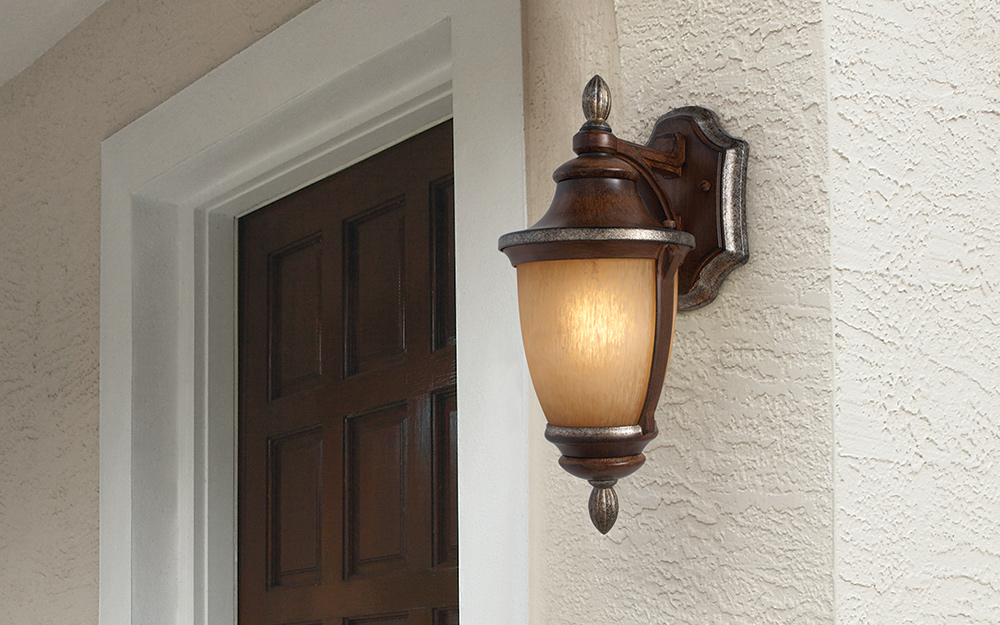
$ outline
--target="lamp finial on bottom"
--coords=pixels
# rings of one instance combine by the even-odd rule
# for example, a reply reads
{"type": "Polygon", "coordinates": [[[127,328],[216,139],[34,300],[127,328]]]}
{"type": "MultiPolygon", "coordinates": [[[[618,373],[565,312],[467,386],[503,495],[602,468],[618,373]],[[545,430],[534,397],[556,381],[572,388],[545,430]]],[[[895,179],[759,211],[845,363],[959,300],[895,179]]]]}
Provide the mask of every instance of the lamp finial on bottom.
{"type": "Polygon", "coordinates": [[[608,480],[588,480],[593,487],[589,500],[589,513],[594,526],[603,534],[607,534],[614,525],[618,514],[618,499],[613,487],[617,482],[616,478],[608,480]]]}

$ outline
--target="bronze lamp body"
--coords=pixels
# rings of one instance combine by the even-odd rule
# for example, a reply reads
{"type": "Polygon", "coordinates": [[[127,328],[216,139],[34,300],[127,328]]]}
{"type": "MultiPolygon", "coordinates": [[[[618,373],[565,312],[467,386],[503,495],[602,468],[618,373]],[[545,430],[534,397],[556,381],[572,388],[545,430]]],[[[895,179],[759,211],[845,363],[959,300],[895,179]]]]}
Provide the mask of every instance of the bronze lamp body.
{"type": "Polygon", "coordinates": [[[584,89],[583,106],[586,121],[572,141],[576,157],[555,170],[556,192],[547,213],[531,228],[501,236],[498,245],[518,271],[518,293],[522,332],[532,380],[549,424],[545,436],[561,451],[560,465],[571,474],[589,481],[593,488],[588,509],[596,529],[607,534],[617,519],[618,501],[612,486],[644,464],[643,448],[658,434],[654,415],[668,364],[677,310],[695,309],[713,300],[724,277],[747,258],[744,194],[747,144],[726,134],[711,111],[695,107],[678,108],[659,119],[646,146],[618,139],[607,124],[611,101],[607,85],[596,75],[584,89]]]}

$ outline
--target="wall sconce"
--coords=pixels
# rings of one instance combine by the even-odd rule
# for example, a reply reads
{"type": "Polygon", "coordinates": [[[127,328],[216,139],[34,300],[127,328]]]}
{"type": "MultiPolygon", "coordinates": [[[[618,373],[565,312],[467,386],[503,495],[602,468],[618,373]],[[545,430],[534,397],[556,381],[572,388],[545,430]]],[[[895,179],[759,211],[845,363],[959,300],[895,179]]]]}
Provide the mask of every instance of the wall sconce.
{"type": "Polygon", "coordinates": [[[659,119],[646,146],[617,139],[606,122],[611,107],[610,89],[600,76],[594,76],[583,91],[585,122],[572,141],[576,157],[555,170],[556,193],[546,214],[531,228],[501,236],[498,246],[516,268],[521,331],[531,378],[548,423],[545,436],[561,450],[560,465],[572,475],[588,480],[593,487],[589,502],[590,517],[599,531],[606,534],[616,522],[619,501],[612,486],[644,464],[643,448],[658,434],[654,416],[669,360],[677,310],[695,309],[713,301],[726,274],[748,259],[745,212],[745,185],[748,145],[723,131],[714,113],[698,106],[675,109],[659,119]]]}

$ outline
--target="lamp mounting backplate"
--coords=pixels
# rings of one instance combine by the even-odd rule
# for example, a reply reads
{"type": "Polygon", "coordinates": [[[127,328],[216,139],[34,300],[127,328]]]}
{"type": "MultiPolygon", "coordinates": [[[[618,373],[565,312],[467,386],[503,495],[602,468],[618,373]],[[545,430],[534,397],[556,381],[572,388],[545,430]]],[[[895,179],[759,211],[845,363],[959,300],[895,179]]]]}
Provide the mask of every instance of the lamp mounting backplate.
{"type": "MultiPolygon", "coordinates": [[[[672,110],[657,121],[646,146],[658,151],[669,152],[676,149],[677,134],[682,135],[685,152],[681,175],[674,176],[651,167],[648,171],[662,188],[678,221],[677,228],[695,235],[696,247],[688,253],[678,272],[678,308],[683,311],[699,308],[714,300],[726,276],[736,267],[745,263],[749,256],[745,205],[746,175],[749,149],[746,142],[731,136],[723,130],[715,113],[706,108],[691,106],[672,110]]],[[[652,191],[642,179],[639,185],[641,195],[651,200],[652,191]]]]}

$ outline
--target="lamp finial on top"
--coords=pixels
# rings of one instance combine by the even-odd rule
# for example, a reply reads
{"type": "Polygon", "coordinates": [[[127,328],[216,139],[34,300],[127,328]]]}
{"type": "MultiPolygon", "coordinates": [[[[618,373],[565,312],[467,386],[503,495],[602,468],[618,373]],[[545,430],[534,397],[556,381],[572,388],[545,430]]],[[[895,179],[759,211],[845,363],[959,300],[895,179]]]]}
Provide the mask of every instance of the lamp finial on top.
{"type": "Polygon", "coordinates": [[[607,123],[611,107],[611,94],[610,89],[602,77],[595,74],[592,79],[588,82],[583,92],[582,101],[583,112],[587,121],[583,127],[611,131],[610,127],[607,123]]]}

